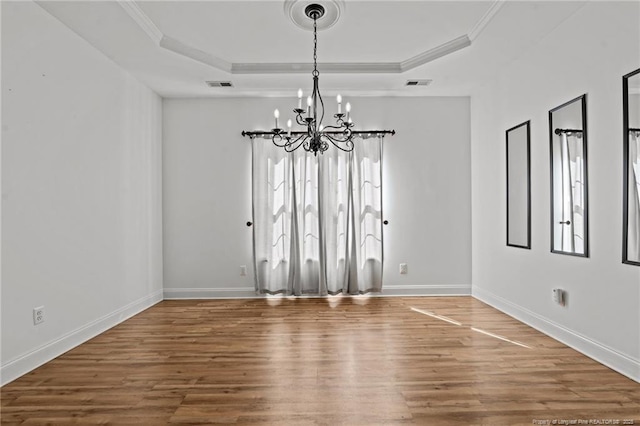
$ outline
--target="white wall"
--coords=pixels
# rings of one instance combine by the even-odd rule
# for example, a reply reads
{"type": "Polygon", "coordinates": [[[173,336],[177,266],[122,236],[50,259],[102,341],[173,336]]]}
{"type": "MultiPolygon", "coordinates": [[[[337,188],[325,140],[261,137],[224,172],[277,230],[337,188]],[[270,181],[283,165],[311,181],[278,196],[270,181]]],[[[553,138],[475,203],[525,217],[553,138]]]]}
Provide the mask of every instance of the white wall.
{"type": "MultiPolygon", "coordinates": [[[[165,99],[163,105],[163,148],[164,266],[165,297],[252,296],[254,283],[252,263],[252,230],[244,224],[251,219],[250,141],[240,135],[242,130],[265,129],[272,126],[273,110],[279,107],[283,123],[287,118],[284,112],[296,106],[295,91],[289,99],[165,99]],[[245,278],[239,275],[239,265],[247,265],[250,272],[245,278]]],[[[353,116],[359,129],[395,129],[398,133],[384,141],[383,180],[383,215],[391,223],[384,229],[385,245],[384,294],[470,294],[471,275],[469,98],[435,98],[363,98],[349,99],[353,106],[353,116]],[[408,262],[408,275],[399,275],[398,264],[408,262]]]]}
{"type": "Polygon", "coordinates": [[[89,338],[160,300],[162,295],[161,208],[161,99],[32,2],[2,2],[2,313],[2,382],[6,383],[89,338]],[[45,306],[45,323],[33,326],[32,307],[45,306]]]}
{"type": "Polygon", "coordinates": [[[640,382],[640,268],[621,263],[622,233],[622,76],[640,67],[640,2],[588,2],[585,6],[474,94],[471,103],[472,119],[473,295],[538,328],[640,382]],[[587,92],[587,111],[591,257],[587,259],[550,253],[550,188],[548,121],[548,110],[587,92]],[[505,246],[505,130],[531,118],[532,192],[532,251],[505,246]],[[564,307],[552,303],[552,290],[556,286],[568,291],[568,305],[564,307]]]}

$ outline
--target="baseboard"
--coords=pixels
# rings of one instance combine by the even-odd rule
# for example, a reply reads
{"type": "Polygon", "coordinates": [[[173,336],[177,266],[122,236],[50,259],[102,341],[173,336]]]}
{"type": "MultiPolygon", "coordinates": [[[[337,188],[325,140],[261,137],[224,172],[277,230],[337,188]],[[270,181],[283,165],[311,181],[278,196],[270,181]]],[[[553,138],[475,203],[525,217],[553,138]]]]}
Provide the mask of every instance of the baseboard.
{"type": "Polygon", "coordinates": [[[472,286],[472,296],[485,303],[547,335],[576,350],[602,364],[640,383],[640,361],[576,332],[518,305],[479,287],[472,286]]]}
{"type": "MultiPolygon", "coordinates": [[[[254,287],[240,287],[238,288],[164,288],[164,300],[191,299],[210,299],[233,298],[263,298],[267,296],[256,294],[254,287]]],[[[398,286],[386,286],[381,293],[369,294],[372,296],[378,297],[393,296],[456,296],[471,295],[471,285],[400,285],[398,286]]]]}
{"type": "Polygon", "coordinates": [[[9,361],[0,367],[0,386],[7,384],[25,374],[111,328],[119,324],[129,318],[162,301],[162,290],[158,290],[87,324],[33,350],[9,361]]]}
{"type": "Polygon", "coordinates": [[[380,296],[467,296],[471,295],[471,285],[462,284],[458,285],[399,285],[393,286],[389,285],[383,288],[383,290],[380,296]]]}
{"type": "Polygon", "coordinates": [[[254,287],[236,287],[232,288],[164,288],[164,300],[189,299],[209,299],[232,298],[263,298],[263,295],[256,294],[254,287]]]}

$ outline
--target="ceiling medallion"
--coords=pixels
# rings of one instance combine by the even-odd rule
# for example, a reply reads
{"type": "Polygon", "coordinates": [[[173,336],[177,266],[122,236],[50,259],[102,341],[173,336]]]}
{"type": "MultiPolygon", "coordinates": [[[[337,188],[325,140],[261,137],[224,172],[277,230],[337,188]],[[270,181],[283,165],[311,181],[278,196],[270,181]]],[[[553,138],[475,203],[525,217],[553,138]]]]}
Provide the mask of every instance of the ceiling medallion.
{"type": "Polygon", "coordinates": [[[332,27],[339,19],[345,8],[344,0],[285,0],[284,5],[284,14],[297,26],[305,30],[313,30],[313,21],[311,21],[305,11],[307,7],[314,4],[322,7],[324,11],[322,16],[317,19],[317,30],[323,30],[332,27]]]}

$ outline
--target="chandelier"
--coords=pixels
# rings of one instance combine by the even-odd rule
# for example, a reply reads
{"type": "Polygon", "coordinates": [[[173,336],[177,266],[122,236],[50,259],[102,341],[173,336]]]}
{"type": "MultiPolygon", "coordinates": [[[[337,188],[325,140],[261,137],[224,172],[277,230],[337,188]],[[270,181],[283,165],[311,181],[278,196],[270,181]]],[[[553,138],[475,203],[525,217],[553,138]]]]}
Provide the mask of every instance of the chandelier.
{"type": "Polygon", "coordinates": [[[283,148],[288,152],[294,151],[301,147],[317,156],[318,152],[322,153],[328,149],[331,145],[343,151],[350,152],[354,149],[353,136],[358,135],[374,135],[395,134],[395,130],[379,130],[359,131],[353,130],[354,124],[351,115],[351,106],[348,101],[345,106],[345,112],[342,111],[342,98],[339,93],[336,98],[338,110],[333,116],[335,120],[335,125],[324,125],[325,111],[324,104],[319,87],[319,72],[317,68],[317,21],[325,14],[325,7],[319,4],[309,4],[305,9],[305,15],[313,21],[313,39],[314,43],[313,56],[313,89],[311,95],[307,97],[306,109],[302,108],[303,89],[298,89],[298,106],[293,109],[296,124],[305,127],[305,130],[292,130],[292,119],[287,120],[287,130],[280,127],[280,114],[278,109],[274,110],[275,126],[271,131],[243,131],[241,135],[253,138],[257,136],[270,137],[274,145],[283,148]]]}

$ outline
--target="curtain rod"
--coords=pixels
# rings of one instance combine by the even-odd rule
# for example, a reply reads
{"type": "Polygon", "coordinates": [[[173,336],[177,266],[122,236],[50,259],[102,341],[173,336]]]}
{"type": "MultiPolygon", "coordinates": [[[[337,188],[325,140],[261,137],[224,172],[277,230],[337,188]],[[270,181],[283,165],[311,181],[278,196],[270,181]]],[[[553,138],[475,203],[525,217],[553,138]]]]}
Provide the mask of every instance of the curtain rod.
{"type": "Polygon", "coordinates": [[[556,135],[560,135],[562,133],[583,133],[583,131],[579,129],[566,129],[556,128],[554,132],[556,135]]]}
{"type": "Polygon", "coordinates": [[[627,130],[635,132],[640,132],[640,128],[630,128],[627,130]]]}
{"type": "MultiPolygon", "coordinates": [[[[384,135],[386,134],[395,135],[395,130],[372,130],[368,131],[352,131],[351,133],[355,135],[369,135],[380,134],[384,135]]],[[[272,131],[242,131],[242,136],[245,137],[247,136],[251,138],[258,136],[272,136],[276,134],[272,131]]],[[[308,133],[305,131],[292,131],[291,134],[293,136],[300,136],[308,133]]],[[[324,133],[340,135],[345,133],[342,131],[324,131],[324,133]]],[[[283,132],[280,134],[284,136],[288,135],[288,132],[283,132]]]]}

